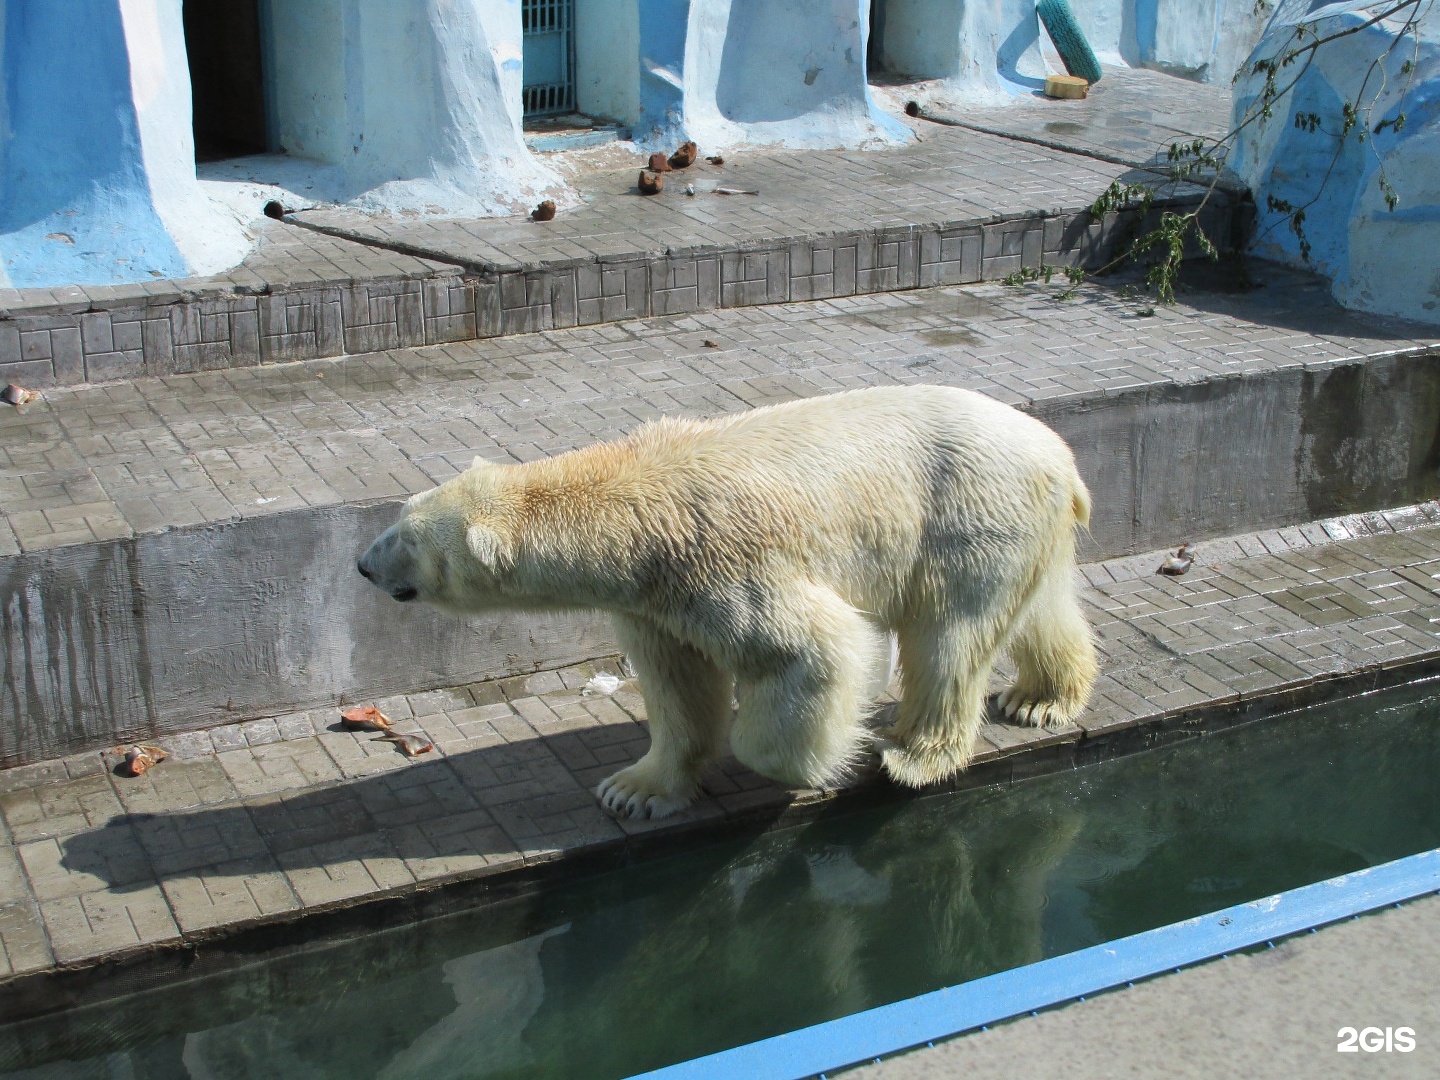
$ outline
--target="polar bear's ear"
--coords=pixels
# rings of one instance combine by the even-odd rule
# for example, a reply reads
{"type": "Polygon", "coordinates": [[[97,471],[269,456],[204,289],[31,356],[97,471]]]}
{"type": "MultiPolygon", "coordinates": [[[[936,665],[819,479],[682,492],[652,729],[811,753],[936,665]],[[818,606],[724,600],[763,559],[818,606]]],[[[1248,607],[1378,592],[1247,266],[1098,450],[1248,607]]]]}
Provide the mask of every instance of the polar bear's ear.
{"type": "Polygon", "coordinates": [[[493,570],[499,566],[505,554],[500,538],[494,530],[482,525],[473,525],[468,528],[466,534],[466,543],[471,553],[480,563],[493,570]]]}
{"type": "Polygon", "coordinates": [[[471,468],[481,468],[487,463],[483,457],[476,455],[472,461],[471,468]]]}

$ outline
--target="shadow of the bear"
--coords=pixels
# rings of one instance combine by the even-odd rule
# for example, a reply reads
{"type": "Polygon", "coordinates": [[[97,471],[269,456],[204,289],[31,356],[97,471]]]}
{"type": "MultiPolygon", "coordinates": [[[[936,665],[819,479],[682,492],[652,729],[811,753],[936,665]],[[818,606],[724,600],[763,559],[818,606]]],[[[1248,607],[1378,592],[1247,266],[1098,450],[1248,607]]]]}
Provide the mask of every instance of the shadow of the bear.
{"type": "MultiPolygon", "coordinates": [[[[424,755],[409,761],[384,743],[373,774],[306,787],[298,786],[169,811],[131,813],[112,817],[105,826],[60,838],[61,866],[70,873],[94,878],[120,893],[179,877],[245,876],[262,867],[292,872],[362,862],[380,889],[482,872],[496,867],[623,841],[629,835],[789,804],[797,795],[728,759],[714,764],[707,775],[704,794],[690,809],[662,821],[619,821],[602,810],[593,793],[601,779],[639,759],[649,745],[647,726],[639,723],[594,727],[424,755]]],[[[172,776],[188,769],[220,769],[211,758],[161,765],[179,787],[204,787],[172,776]]],[[[322,755],[318,737],[286,745],[322,755]]],[[[855,782],[866,780],[874,769],[861,768],[855,782]]]]}

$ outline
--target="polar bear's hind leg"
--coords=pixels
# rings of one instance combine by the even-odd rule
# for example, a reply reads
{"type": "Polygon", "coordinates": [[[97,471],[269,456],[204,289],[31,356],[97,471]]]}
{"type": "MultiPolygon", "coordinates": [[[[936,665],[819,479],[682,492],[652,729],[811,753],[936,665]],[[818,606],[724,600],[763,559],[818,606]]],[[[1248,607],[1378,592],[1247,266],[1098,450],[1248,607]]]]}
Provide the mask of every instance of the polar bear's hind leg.
{"type": "Polygon", "coordinates": [[[691,803],[699,792],[701,773],[722,747],[730,716],[731,679],[701,653],[645,620],[617,616],[616,625],[621,644],[635,665],[646,704],[652,745],[639,761],[607,778],[598,787],[597,796],[608,810],[620,817],[659,818],[673,814],[691,803]]]}
{"type": "Polygon", "coordinates": [[[899,631],[900,661],[903,672],[903,690],[896,725],[883,732],[882,759],[887,773],[898,782],[915,788],[944,780],[964,768],[972,756],[983,718],[986,681],[997,654],[1001,632],[999,619],[982,615],[903,625],[899,631]]]}
{"type": "Polygon", "coordinates": [[[998,705],[1008,718],[1037,726],[1062,726],[1075,718],[1084,707],[1098,674],[1098,663],[1091,633],[1082,612],[1074,581],[1073,559],[1063,559],[1051,564],[1036,594],[1023,612],[1007,649],[1017,665],[1017,680],[999,696],[998,705]]]}

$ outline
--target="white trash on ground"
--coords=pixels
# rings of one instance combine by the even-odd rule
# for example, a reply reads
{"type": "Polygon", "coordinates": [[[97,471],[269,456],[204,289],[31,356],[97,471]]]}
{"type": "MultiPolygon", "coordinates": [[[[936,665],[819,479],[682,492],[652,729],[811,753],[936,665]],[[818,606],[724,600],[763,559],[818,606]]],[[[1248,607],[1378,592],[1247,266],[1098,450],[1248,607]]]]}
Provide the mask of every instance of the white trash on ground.
{"type": "Polygon", "coordinates": [[[614,694],[620,687],[621,679],[613,674],[602,672],[591,678],[582,689],[582,694],[588,696],[599,694],[608,696],[614,694]]]}

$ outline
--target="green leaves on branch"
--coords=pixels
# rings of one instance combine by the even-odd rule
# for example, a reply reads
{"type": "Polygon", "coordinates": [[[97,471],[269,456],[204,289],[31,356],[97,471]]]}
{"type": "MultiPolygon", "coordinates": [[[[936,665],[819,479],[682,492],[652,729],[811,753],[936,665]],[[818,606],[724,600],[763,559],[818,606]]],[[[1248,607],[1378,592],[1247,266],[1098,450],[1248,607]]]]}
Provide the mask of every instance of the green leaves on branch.
{"type": "Polygon", "coordinates": [[[1038,281],[1048,285],[1055,274],[1063,274],[1072,286],[1056,295],[1056,299],[1063,301],[1072,299],[1079,294],[1076,288],[1086,278],[1086,270],[1077,266],[1067,266],[1059,267],[1044,263],[1039,267],[1023,267],[1006,276],[1001,283],[1006,286],[1017,287],[1038,281]]]}

